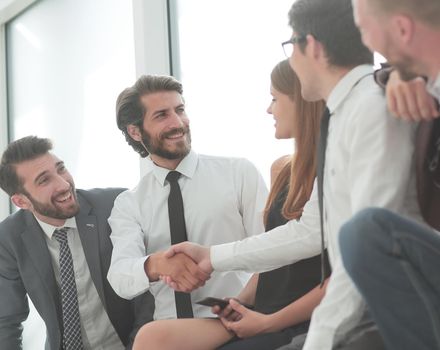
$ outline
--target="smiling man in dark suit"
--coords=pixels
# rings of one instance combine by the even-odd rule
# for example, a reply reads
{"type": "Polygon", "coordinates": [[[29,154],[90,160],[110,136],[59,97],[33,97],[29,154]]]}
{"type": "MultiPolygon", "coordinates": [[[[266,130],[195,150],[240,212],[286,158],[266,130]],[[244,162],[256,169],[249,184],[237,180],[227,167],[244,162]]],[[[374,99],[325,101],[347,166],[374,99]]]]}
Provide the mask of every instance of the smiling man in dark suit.
{"type": "Polygon", "coordinates": [[[10,195],[12,202],[21,209],[0,223],[0,348],[11,350],[22,349],[22,323],[29,315],[28,294],[46,325],[47,330],[46,349],[56,350],[61,349],[123,349],[128,342],[128,336],[133,327],[133,308],[132,303],[117,296],[105,279],[110,262],[112,246],[109,238],[110,230],[107,222],[115,197],[124,189],[112,189],[76,190],[72,177],[61,160],[51,153],[52,145],[50,140],[29,136],[11,143],[3,154],[0,166],[0,187],[10,195]]]}

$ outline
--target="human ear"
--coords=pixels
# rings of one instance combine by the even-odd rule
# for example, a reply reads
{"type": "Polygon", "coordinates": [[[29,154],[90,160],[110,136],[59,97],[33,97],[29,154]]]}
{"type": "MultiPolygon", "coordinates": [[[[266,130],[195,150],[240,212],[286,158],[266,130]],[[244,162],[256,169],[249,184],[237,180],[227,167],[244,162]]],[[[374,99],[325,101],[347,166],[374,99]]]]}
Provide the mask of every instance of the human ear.
{"type": "Polygon", "coordinates": [[[392,22],[396,30],[397,39],[402,42],[402,43],[407,44],[411,41],[414,35],[414,24],[413,20],[409,17],[404,15],[398,15],[398,16],[393,17],[392,22]]]}
{"type": "Polygon", "coordinates": [[[321,43],[317,40],[316,40],[314,36],[310,34],[306,35],[307,45],[306,50],[310,50],[309,51],[311,55],[314,59],[318,60],[322,57],[326,57],[323,54],[323,48],[321,43]]]}
{"type": "Polygon", "coordinates": [[[32,205],[28,198],[23,194],[15,194],[11,196],[11,200],[13,203],[15,205],[21,209],[28,210],[32,207],[32,205]]]}
{"type": "Polygon", "coordinates": [[[131,138],[135,140],[136,141],[140,142],[142,141],[142,137],[140,129],[138,126],[131,124],[130,123],[127,127],[127,131],[131,138]]]}

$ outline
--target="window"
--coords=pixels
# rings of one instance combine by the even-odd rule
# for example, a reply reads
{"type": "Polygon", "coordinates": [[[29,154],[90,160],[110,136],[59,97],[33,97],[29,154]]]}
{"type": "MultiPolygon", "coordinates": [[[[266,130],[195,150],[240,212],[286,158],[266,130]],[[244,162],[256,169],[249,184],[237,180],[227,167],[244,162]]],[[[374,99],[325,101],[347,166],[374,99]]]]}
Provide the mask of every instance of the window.
{"type": "Polygon", "coordinates": [[[285,59],[281,44],[291,36],[291,30],[288,24],[288,12],[292,4],[292,0],[268,1],[236,0],[210,1],[183,0],[176,2],[176,17],[172,31],[175,37],[174,54],[173,70],[183,83],[184,93],[191,124],[193,147],[197,152],[217,155],[246,157],[255,163],[269,184],[269,169],[272,162],[280,156],[292,153],[292,140],[275,141],[274,134],[273,119],[265,112],[271,100],[270,91],[270,74],[273,67],[280,61],[285,59]]]}
{"type": "MultiPolygon", "coordinates": [[[[126,143],[124,138],[116,127],[115,106],[116,97],[122,88],[133,84],[135,77],[134,43],[132,2],[124,0],[46,0],[39,1],[9,22],[6,26],[8,82],[8,109],[13,140],[30,134],[54,140],[54,151],[66,164],[80,188],[119,186],[131,187],[137,183],[139,176],[139,158],[126,143]]],[[[24,349],[44,349],[45,326],[31,304],[31,313],[24,326],[24,349]]]]}
{"type": "Polygon", "coordinates": [[[122,186],[131,187],[137,183],[139,175],[138,157],[127,144],[116,126],[115,105],[116,98],[122,88],[133,84],[135,77],[134,44],[132,2],[124,0],[44,0],[37,3],[7,24],[8,106],[13,140],[30,134],[51,138],[54,142],[55,153],[64,160],[79,188],[122,186]]]}

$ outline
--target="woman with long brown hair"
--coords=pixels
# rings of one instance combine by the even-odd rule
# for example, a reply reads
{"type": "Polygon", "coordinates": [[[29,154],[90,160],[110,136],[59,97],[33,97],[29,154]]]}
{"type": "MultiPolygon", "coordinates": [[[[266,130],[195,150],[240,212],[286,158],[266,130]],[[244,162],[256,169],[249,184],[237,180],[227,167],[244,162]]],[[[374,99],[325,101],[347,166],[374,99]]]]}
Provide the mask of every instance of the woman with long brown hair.
{"type": "MultiPolygon", "coordinates": [[[[315,256],[275,270],[253,275],[241,293],[222,310],[215,306],[212,311],[219,315],[220,319],[184,319],[155,321],[142,327],[135,339],[133,350],[148,349],[184,349],[197,350],[219,348],[224,350],[243,349],[275,349],[287,343],[296,335],[307,332],[309,321],[314,308],[318,305],[324,294],[324,288],[319,288],[320,276],[320,256],[315,256]],[[244,307],[240,303],[254,305],[253,311],[244,307]]],[[[320,116],[324,107],[324,102],[307,102],[301,98],[301,87],[298,79],[290,67],[289,62],[285,60],[276,65],[271,74],[271,93],[273,98],[267,112],[275,119],[275,138],[280,139],[294,138],[295,142],[295,152],[293,156],[283,157],[274,162],[271,170],[272,186],[267,202],[264,214],[266,232],[291,220],[296,220],[300,218],[305,204],[310,197],[316,173],[316,151],[320,116]]]]}

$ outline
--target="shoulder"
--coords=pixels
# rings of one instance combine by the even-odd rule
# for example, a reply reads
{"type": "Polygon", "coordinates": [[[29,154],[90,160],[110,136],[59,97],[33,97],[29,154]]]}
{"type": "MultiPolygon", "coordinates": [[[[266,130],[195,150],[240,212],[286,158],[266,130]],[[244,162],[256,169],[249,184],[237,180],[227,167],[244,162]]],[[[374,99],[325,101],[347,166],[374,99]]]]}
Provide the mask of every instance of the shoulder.
{"type": "Polygon", "coordinates": [[[384,90],[380,88],[374,80],[374,77],[371,75],[360,81],[358,85],[353,88],[352,95],[349,102],[360,109],[365,109],[365,112],[369,113],[373,110],[383,110],[384,113],[387,113],[387,108],[385,95],[384,90]]]}
{"type": "Polygon", "coordinates": [[[290,155],[284,155],[274,161],[271,166],[271,173],[274,172],[279,172],[292,158],[292,156],[290,155]]]}
{"type": "Polygon", "coordinates": [[[271,183],[273,183],[284,167],[291,161],[292,157],[291,155],[284,155],[273,162],[270,169],[271,179],[271,183]]]}
{"type": "Polygon", "coordinates": [[[2,242],[10,240],[16,239],[21,232],[25,231],[26,227],[26,221],[27,223],[26,216],[31,215],[30,213],[20,209],[20,210],[9,216],[0,223],[0,241],[2,242]]]}
{"type": "Polygon", "coordinates": [[[94,188],[87,190],[77,189],[77,193],[78,195],[87,199],[96,201],[112,199],[114,200],[120,193],[126,190],[126,188],[94,188]]]}
{"type": "Polygon", "coordinates": [[[85,200],[89,204],[94,208],[103,208],[104,210],[111,209],[117,196],[121,193],[127,189],[124,188],[96,188],[88,190],[77,189],[77,193],[80,202],[85,200]]]}
{"type": "Polygon", "coordinates": [[[234,171],[241,170],[241,171],[246,169],[249,170],[257,171],[256,167],[251,161],[246,158],[240,157],[229,157],[221,156],[203,155],[199,155],[199,162],[201,166],[206,166],[210,167],[219,168],[230,169],[234,171]]]}

